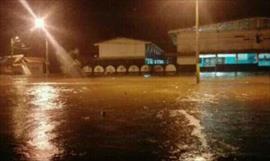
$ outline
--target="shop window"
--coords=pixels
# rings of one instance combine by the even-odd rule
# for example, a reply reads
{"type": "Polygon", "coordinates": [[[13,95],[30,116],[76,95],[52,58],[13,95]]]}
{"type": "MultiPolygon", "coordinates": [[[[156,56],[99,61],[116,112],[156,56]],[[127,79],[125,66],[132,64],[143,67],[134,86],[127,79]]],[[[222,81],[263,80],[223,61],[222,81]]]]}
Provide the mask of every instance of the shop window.
{"type": "Polygon", "coordinates": [[[165,64],[164,60],[163,60],[157,59],[159,60],[155,60],[155,64],[165,64]]]}
{"type": "Polygon", "coordinates": [[[236,64],[237,63],[236,60],[236,54],[218,54],[218,64],[236,64]]]}
{"type": "Polygon", "coordinates": [[[208,54],[206,55],[200,55],[200,67],[215,67],[216,65],[216,55],[212,54],[208,54]]]}
{"type": "Polygon", "coordinates": [[[146,58],[145,60],[145,64],[151,65],[155,63],[154,62],[153,59],[149,58],[146,58]]]}
{"type": "Polygon", "coordinates": [[[145,64],[151,65],[156,64],[165,64],[165,60],[159,59],[146,58],[145,60],[145,64]]]}
{"type": "Polygon", "coordinates": [[[263,53],[259,54],[259,59],[258,66],[270,66],[270,53],[263,53]]]}
{"type": "Polygon", "coordinates": [[[256,64],[257,62],[257,54],[255,53],[240,53],[242,54],[238,54],[238,64],[256,64]]]}

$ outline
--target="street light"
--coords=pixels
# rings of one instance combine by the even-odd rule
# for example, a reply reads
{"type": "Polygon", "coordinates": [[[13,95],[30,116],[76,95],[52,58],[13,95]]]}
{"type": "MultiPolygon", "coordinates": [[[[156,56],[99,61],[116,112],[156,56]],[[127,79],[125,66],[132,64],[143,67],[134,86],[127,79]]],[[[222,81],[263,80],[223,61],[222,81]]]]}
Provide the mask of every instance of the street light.
{"type": "Polygon", "coordinates": [[[195,24],[196,34],[196,48],[195,46],[196,50],[196,59],[195,57],[196,61],[196,83],[199,84],[200,82],[200,73],[199,58],[199,0],[194,0],[197,2],[195,2],[196,4],[195,10],[196,14],[195,21],[196,26],[195,24]]]}
{"type": "MultiPolygon", "coordinates": [[[[49,62],[48,47],[48,41],[46,37],[46,34],[45,37],[45,64],[46,72],[46,76],[48,76],[49,72],[49,62]]],[[[45,28],[45,24],[44,19],[40,18],[36,18],[35,21],[35,26],[36,28],[44,30],[45,28]]]]}
{"type": "Polygon", "coordinates": [[[35,21],[35,27],[38,28],[44,29],[45,25],[45,23],[43,19],[41,18],[36,18],[35,21]]]}

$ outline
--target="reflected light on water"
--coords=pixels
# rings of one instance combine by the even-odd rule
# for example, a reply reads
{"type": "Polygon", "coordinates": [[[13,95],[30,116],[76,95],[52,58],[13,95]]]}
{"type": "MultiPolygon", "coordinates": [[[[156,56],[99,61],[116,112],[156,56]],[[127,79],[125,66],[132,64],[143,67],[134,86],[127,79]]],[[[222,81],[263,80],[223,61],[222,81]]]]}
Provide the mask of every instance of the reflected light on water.
{"type": "Polygon", "coordinates": [[[195,158],[194,157],[194,161],[206,161],[206,159],[200,156],[199,156],[195,158]]]}
{"type": "Polygon", "coordinates": [[[34,98],[32,102],[36,107],[41,108],[43,109],[41,110],[45,110],[58,109],[62,107],[62,104],[58,102],[60,100],[57,100],[59,96],[58,93],[58,92],[53,86],[45,85],[43,86],[38,86],[33,90],[29,93],[32,95],[34,95],[34,98]]]}
{"type": "Polygon", "coordinates": [[[37,86],[34,86],[28,89],[26,93],[22,94],[24,98],[28,100],[25,104],[20,106],[18,111],[16,113],[17,116],[21,116],[15,118],[17,126],[16,125],[15,132],[16,136],[23,138],[23,144],[18,151],[22,151],[24,155],[28,160],[33,161],[49,161],[53,159],[53,157],[61,152],[60,148],[56,146],[52,140],[57,137],[57,133],[55,129],[60,123],[52,118],[54,117],[53,112],[62,108],[62,103],[59,99],[59,90],[53,86],[45,84],[37,86]],[[21,114],[22,109],[25,113],[21,114]],[[17,119],[21,117],[23,119],[17,119]]]}
{"type": "Polygon", "coordinates": [[[55,134],[52,132],[56,125],[56,122],[54,122],[50,119],[50,115],[48,114],[48,110],[58,109],[62,107],[61,103],[58,102],[59,93],[58,92],[53,86],[44,85],[42,86],[37,86],[30,92],[34,97],[33,101],[32,102],[37,108],[35,112],[34,111],[33,116],[36,126],[30,134],[32,139],[28,142],[30,145],[34,147],[33,151],[37,160],[42,160],[46,161],[51,159],[55,154],[59,153],[59,149],[53,144],[51,142],[52,139],[55,138],[55,134]]]}
{"type": "Polygon", "coordinates": [[[27,143],[31,146],[31,159],[34,160],[40,160],[49,161],[53,156],[59,152],[59,149],[49,141],[55,137],[54,133],[53,135],[52,132],[52,131],[55,127],[55,125],[50,122],[49,118],[46,113],[38,112],[34,114],[34,116],[36,119],[34,121],[36,125],[36,126],[30,133],[30,139],[27,143]]]}
{"type": "Polygon", "coordinates": [[[191,154],[185,154],[185,156],[184,156],[179,160],[188,161],[213,161],[214,159],[212,154],[208,153],[195,154],[189,153],[191,154]]]}

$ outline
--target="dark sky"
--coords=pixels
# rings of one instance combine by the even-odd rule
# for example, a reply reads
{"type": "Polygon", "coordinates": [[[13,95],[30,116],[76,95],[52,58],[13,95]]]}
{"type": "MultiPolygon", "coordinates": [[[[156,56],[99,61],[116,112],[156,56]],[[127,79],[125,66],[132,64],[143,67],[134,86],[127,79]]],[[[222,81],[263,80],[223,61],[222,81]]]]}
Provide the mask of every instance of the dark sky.
{"type": "MultiPolygon", "coordinates": [[[[64,47],[68,50],[75,48],[79,48],[82,54],[90,54],[97,51],[93,45],[96,42],[120,36],[136,38],[151,41],[155,43],[168,52],[172,52],[176,50],[168,36],[168,30],[186,27],[190,27],[194,25],[194,0],[27,0],[35,13],[42,16],[47,15],[47,24],[51,26],[49,30],[64,47]]],[[[35,49],[41,48],[42,44],[41,34],[36,31],[32,32],[29,30],[33,25],[31,21],[31,15],[23,7],[18,0],[0,0],[0,55],[5,55],[9,53],[9,40],[11,36],[18,35],[22,38],[25,43],[32,47],[31,52],[38,52],[35,49]]],[[[266,17],[270,17],[270,0],[200,0],[200,24],[206,24],[255,16],[266,17]]]]}

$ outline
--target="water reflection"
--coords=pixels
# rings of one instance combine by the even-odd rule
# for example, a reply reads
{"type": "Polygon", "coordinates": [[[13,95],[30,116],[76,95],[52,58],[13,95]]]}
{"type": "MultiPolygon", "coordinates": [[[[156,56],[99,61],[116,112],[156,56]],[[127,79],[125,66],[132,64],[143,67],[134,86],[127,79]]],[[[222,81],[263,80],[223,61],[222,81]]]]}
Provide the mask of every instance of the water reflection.
{"type": "Polygon", "coordinates": [[[30,91],[30,95],[34,96],[32,103],[33,104],[41,110],[46,110],[57,109],[62,108],[62,104],[59,102],[57,102],[61,100],[58,100],[59,95],[59,91],[54,88],[53,86],[45,85],[43,86],[37,86],[33,89],[30,91]]]}
{"type": "Polygon", "coordinates": [[[29,133],[30,137],[30,139],[27,143],[30,145],[31,149],[31,156],[32,160],[42,160],[47,161],[51,159],[53,155],[57,154],[59,151],[59,150],[56,146],[52,144],[50,140],[56,136],[53,133],[52,135],[52,131],[55,127],[56,126],[52,123],[50,123],[50,120],[47,114],[42,112],[36,112],[36,113],[32,115],[36,118],[34,121],[36,125],[36,127],[29,133]]]}
{"type": "Polygon", "coordinates": [[[60,153],[60,149],[51,141],[57,137],[57,133],[55,131],[56,125],[57,127],[59,123],[53,120],[53,113],[61,108],[62,108],[62,104],[59,100],[59,90],[52,86],[44,84],[45,85],[34,86],[26,90],[26,96],[24,93],[24,100],[27,100],[27,103],[23,102],[18,105],[19,110],[17,110],[18,113],[16,114],[19,119],[15,119],[17,125],[15,128],[15,132],[17,137],[23,138],[23,144],[20,150],[24,156],[27,160],[36,161],[47,161],[52,160],[53,156],[54,156],[60,153]],[[23,115],[25,116],[18,116],[23,115]]]}
{"type": "Polygon", "coordinates": [[[207,160],[203,157],[199,156],[197,157],[196,158],[195,156],[194,161],[205,161],[207,160]]]}

